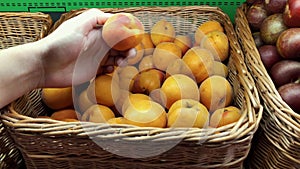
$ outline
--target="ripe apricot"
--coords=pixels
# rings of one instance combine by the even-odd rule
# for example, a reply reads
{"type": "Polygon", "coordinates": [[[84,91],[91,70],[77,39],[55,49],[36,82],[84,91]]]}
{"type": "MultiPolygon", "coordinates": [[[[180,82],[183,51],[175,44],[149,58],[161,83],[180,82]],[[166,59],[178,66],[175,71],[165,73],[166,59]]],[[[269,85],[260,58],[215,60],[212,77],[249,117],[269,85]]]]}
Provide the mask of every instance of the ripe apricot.
{"type": "Polygon", "coordinates": [[[105,123],[110,119],[115,117],[115,115],[112,110],[108,107],[103,105],[97,104],[95,104],[88,108],[83,114],[81,119],[82,121],[86,121],[98,123],[105,123]]]}
{"type": "Polygon", "coordinates": [[[197,45],[201,45],[200,44],[203,38],[206,34],[210,32],[218,30],[216,31],[219,31],[224,32],[223,25],[222,27],[221,23],[215,20],[208,20],[210,21],[206,21],[199,25],[197,29],[196,28],[195,37],[195,42],[197,45]]]}
{"type": "Polygon", "coordinates": [[[154,66],[159,69],[163,71],[165,71],[170,63],[171,62],[177,59],[182,57],[182,53],[181,50],[175,43],[171,42],[163,42],[159,44],[158,44],[154,50],[153,52],[153,56],[152,57],[154,66]]]}
{"type": "Polygon", "coordinates": [[[64,109],[56,111],[49,117],[55,120],[58,120],[63,121],[67,119],[73,119],[78,120],[79,118],[79,114],[77,113],[76,112],[74,109],[64,109]]]}
{"type": "Polygon", "coordinates": [[[153,44],[156,46],[160,43],[165,42],[173,42],[175,38],[176,33],[175,30],[174,26],[169,22],[167,20],[161,19],[163,20],[160,20],[153,25],[150,32],[150,36],[153,44]]]}
{"type": "Polygon", "coordinates": [[[186,53],[182,58],[182,59],[192,72],[195,78],[197,83],[200,83],[211,75],[213,71],[213,63],[214,59],[211,52],[209,50],[199,47],[194,47],[190,49],[189,49],[186,53]]]}
{"type": "Polygon", "coordinates": [[[144,47],[144,54],[145,56],[150,55],[152,55],[153,51],[155,47],[151,39],[150,33],[146,32],[144,35],[143,39],[142,39],[141,43],[144,47]]]}
{"type": "Polygon", "coordinates": [[[225,125],[233,123],[239,120],[242,114],[240,109],[234,106],[229,106],[227,107],[215,110],[212,114],[210,120],[210,126],[213,127],[218,127],[225,126],[225,125]]]}
{"type": "Polygon", "coordinates": [[[66,87],[64,88],[43,88],[41,92],[41,96],[42,100],[45,104],[47,106],[52,109],[56,110],[63,109],[68,107],[72,107],[73,105],[72,91],[72,87],[66,87]]]}
{"type": "Polygon", "coordinates": [[[181,49],[182,53],[183,56],[189,48],[190,49],[192,46],[192,41],[190,37],[186,35],[177,35],[174,40],[174,43],[181,49]]]}
{"type": "Polygon", "coordinates": [[[122,51],[129,50],[127,49],[133,48],[141,42],[143,38],[144,34],[144,27],[140,20],[136,17],[133,15],[129,13],[117,13],[110,17],[109,17],[103,26],[102,33],[103,40],[107,43],[108,46],[117,50],[122,51]]]}
{"type": "Polygon", "coordinates": [[[109,75],[104,74],[96,77],[90,84],[87,89],[87,95],[90,100],[95,100],[95,97],[97,103],[107,106],[113,106],[117,100],[119,96],[119,86],[117,82],[113,77],[109,75]]]}
{"type": "Polygon", "coordinates": [[[231,85],[227,79],[221,76],[215,75],[208,77],[207,79],[202,82],[199,88],[200,98],[200,102],[205,105],[210,112],[212,112],[216,110],[217,109],[223,108],[231,104],[231,103],[233,99],[233,90],[231,85]]]}
{"type": "Polygon", "coordinates": [[[222,61],[226,60],[229,56],[229,40],[227,36],[224,32],[218,31],[213,31],[206,34],[206,35],[201,42],[200,46],[209,50],[213,53],[214,59],[217,61],[222,61]]]}
{"type": "Polygon", "coordinates": [[[126,119],[126,123],[142,127],[162,127],[160,128],[166,127],[167,121],[167,113],[166,113],[164,108],[159,104],[153,101],[149,100],[137,100],[137,104],[131,104],[126,110],[124,114],[124,118],[126,119]]]}

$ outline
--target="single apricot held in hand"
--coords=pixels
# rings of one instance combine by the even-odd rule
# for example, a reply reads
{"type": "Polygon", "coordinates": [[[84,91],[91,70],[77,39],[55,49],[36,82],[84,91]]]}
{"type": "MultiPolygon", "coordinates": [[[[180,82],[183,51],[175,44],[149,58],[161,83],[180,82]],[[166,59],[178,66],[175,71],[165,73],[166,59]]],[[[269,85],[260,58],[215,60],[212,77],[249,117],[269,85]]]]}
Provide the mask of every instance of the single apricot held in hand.
{"type": "Polygon", "coordinates": [[[136,17],[133,15],[129,13],[116,13],[107,20],[103,26],[103,27],[102,33],[103,39],[107,44],[107,45],[116,50],[120,51],[124,51],[133,48],[141,42],[143,38],[144,34],[144,27],[140,20],[136,17]]]}

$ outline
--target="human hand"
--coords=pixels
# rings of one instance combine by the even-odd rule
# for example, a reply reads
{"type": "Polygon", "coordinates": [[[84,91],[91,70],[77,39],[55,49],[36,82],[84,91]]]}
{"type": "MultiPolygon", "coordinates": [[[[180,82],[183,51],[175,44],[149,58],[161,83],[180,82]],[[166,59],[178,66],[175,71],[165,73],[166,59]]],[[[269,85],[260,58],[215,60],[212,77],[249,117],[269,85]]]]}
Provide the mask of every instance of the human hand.
{"type": "Polygon", "coordinates": [[[107,46],[102,38],[101,31],[102,31],[101,27],[112,14],[103,12],[97,9],[89,9],[81,14],[64,22],[53,32],[42,40],[41,43],[46,47],[45,54],[42,55],[41,62],[42,70],[44,70],[40,82],[39,86],[56,87],[61,87],[79,84],[87,81],[96,76],[96,74],[103,72],[112,71],[114,65],[126,64],[126,58],[135,56],[135,50],[133,49],[123,52],[116,51],[107,46]]]}

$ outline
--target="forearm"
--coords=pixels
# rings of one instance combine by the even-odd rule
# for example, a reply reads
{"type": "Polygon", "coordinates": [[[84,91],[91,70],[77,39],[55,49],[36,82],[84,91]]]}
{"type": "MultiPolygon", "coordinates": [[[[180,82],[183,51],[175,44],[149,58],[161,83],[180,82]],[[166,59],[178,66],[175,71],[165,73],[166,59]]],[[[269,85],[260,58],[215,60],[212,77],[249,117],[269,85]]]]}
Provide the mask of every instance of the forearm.
{"type": "Polygon", "coordinates": [[[42,44],[35,42],[31,43],[14,47],[0,51],[0,108],[1,108],[18,98],[27,92],[34,89],[38,86],[42,73],[43,69],[40,68],[41,64],[39,63],[41,56],[43,53],[42,44]]]}

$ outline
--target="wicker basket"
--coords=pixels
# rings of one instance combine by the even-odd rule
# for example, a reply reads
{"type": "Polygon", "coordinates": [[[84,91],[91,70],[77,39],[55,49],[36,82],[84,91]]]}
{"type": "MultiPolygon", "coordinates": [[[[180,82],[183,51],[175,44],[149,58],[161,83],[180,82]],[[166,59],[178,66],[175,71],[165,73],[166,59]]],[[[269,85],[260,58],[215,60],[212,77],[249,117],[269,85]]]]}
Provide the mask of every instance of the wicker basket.
{"type": "MultiPolygon", "coordinates": [[[[3,49],[18,45],[36,41],[46,36],[52,24],[52,20],[50,15],[42,13],[29,13],[25,12],[21,13],[7,12],[2,12],[0,15],[0,49],[3,49]]],[[[0,123],[0,168],[19,168],[22,164],[23,160],[19,152],[15,146],[12,139],[10,137],[6,132],[5,127],[1,121],[0,123]]],[[[4,110],[0,110],[1,114],[4,110]]],[[[24,112],[20,112],[21,115],[24,112]]]]}
{"type": "Polygon", "coordinates": [[[244,4],[237,9],[235,21],[236,23],[236,31],[240,39],[245,56],[245,61],[255,81],[258,90],[262,99],[265,110],[261,124],[261,133],[257,135],[258,139],[252,154],[249,158],[252,167],[261,169],[262,168],[300,168],[300,115],[293,111],[281,98],[276,88],[262,62],[258,51],[255,45],[248,22],[245,15],[249,7],[245,2],[244,4]]]}
{"type": "MultiPolygon", "coordinates": [[[[174,26],[177,32],[185,34],[194,32],[199,24],[208,20],[217,20],[222,23],[229,38],[230,44],[230,55],[228,63],[229,71],[229,80],[234,89],[234,104],[242,109],[243,114],[238,122],[215,129],[183,128],[162,128],[140,127],[119,124],[113,125],[85,122],[64,122],[41,118],[30,117],[22,115],[29,111],[37,111],[29,114],[43,115],[45,112],[41,102],[40,90],[35,90],[10,105],[9,110],[2,116],[3,122],[24,156],[27,168],[134,168],[238,168],[242,168],[244,160],[247,156],[251,147],[251,142],[262,116],[262,107],[259,101],[258,94],[253,80],[249,73],[243,60],[243,56],[232,24],[228,16],[218,8],[205,6],[190,6],[186,7],[141,7],[110,9],[105,8],[101,10],[112,13],[129,12],[141,19],[147,31],[158,19],[167,18],[174,26]],[[142,153],[152,153],[144,158],[140,158],[142,153]],[[125,156],[121,153],[127,153],[130,157],[125,156]],[[187,23],[177,18],[183,18],[187,23]],[[97,145],[100,141],[101,146],[97,145]]],[[[51,30],[55,29],[64,21],[81,13],[87,9],[80,9],[63,14],[60,20],[55,23],[51,30]]]]}

